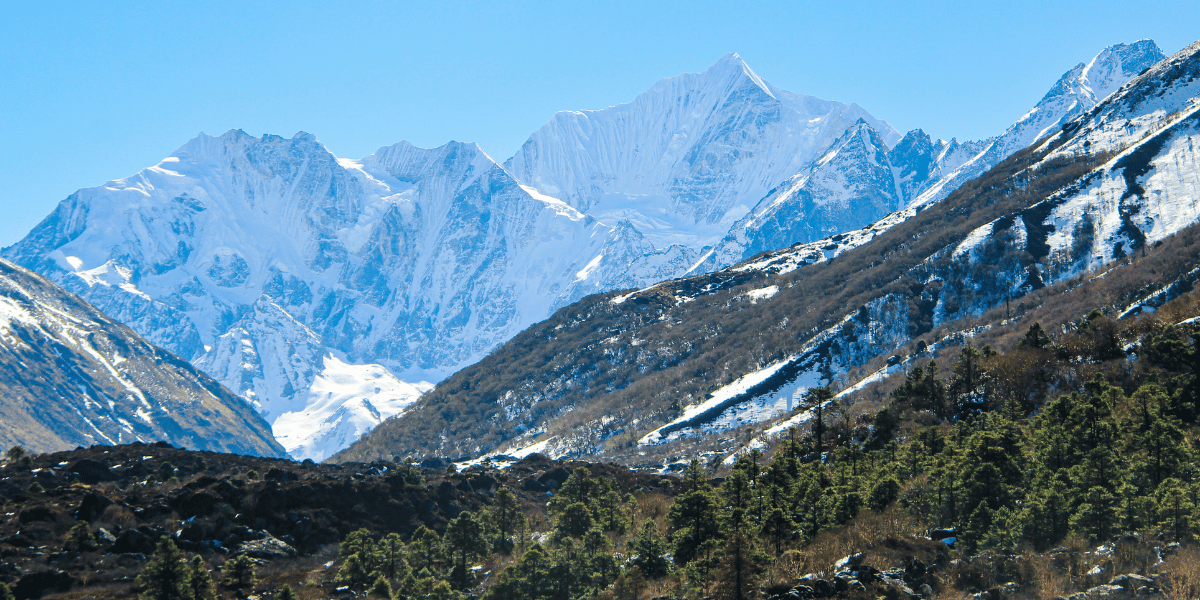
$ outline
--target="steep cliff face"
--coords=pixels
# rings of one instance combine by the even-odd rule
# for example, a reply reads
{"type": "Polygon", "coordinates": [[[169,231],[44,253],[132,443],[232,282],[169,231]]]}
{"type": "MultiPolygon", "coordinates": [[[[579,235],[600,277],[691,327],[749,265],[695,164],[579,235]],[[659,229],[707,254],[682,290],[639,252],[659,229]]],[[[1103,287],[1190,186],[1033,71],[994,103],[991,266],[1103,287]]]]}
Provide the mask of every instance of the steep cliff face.
{"type": "MultiPolygon", "coordinates": [[[[827,151],[806,171],[791,178],[769,193],[752,212],[733,226],[730,233],[696,265],[694,272],[701,272],[732,264],[762,252],[822,239],[838,233],[859,229],[903,208],[905,199],[901,176],[910,185],[916,175],[929,176],[929,164],[921,164],[921,150],[911,150],[915,164],[906,169],[892,165],[887,146],[879,134],[864,121],[860,120],[833,143],[827,151]]],[[[927,157],[932,161],[932,152],[926,152],[927,157]]],[[[911,133],[905,140],[915,137],[911,133]]]]}
{"type": "Polygon", "coordinates": [[[602,221],[627,219],[660,249],[674,243],[699,248],[719,239],[775,186],[801,172],[860,119],[872,126],[885,143],[895,144],[901,135],[859,107],[783,91],[765,82],[735,54],[729,54],[703,73],[683,75],[661,81],[629,103],[601,110],[558,113],[548,124],[536,132],[504,166],[518,179],[544,193],[558,197],[602,221]]]}
{"type": "Polygon", "coordinates": [[[35,273],[0,259],[0,364],[5,374],[0,391],[0,446],[21,445],[34,452],[51,452],[82,446],[159,441],[194,450],[206,450],[273,457],[285,456],[284,450],[272,437],[269,425],[242,400],[186,362],[150,344],[128,328],[107,317],[81,299],[35,273]]]}

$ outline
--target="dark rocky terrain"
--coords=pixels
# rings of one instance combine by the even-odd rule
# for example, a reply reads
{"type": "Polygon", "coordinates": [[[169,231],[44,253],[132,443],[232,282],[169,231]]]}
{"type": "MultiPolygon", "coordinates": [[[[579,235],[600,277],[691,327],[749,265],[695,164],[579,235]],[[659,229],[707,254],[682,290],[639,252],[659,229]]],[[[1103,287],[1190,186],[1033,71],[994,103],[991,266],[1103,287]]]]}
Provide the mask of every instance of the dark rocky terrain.
{"type": "MultiPolygon", "coordinates": [[[[333,581],[337,544],[351,531],[366,527],[377,533],[400,533],[405,540],[422,524],[440,533],[452,517],[487,505],[500,485],[513,488],[529,513],[540,511],[547,492],[561,484],[577,464],[551,461],[537,454],[501,471],[479,468],[463,474],[446,473],[446,465],[432,460],[423,468],[404,469],[391,462],[321,464],[177,449],[163,442],[82,449],[38,455],[0,467],[0,581],[12,587],[18,598],[134,598],[134,579],[163,535],[170,535],[182,549],[199,555],[218,570],[228,557],[243,552],[259,561],[260,590],[271,590],[290,583],[306,597],[338,597],[333,581]],[[85,520],[99,541],[99,549],[84,552],[63,550],[70,528],[85,520]]],[[[664,478],[609,465],[590,465],[594,471],[617,483],[624,493],[659,489],[664,478]]]]}

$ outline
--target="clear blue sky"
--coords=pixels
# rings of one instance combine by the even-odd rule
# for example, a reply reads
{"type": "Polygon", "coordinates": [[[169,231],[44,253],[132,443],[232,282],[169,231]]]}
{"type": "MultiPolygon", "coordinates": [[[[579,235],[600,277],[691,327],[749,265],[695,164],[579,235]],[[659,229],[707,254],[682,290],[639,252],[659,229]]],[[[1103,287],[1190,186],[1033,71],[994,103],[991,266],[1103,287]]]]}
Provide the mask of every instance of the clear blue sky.
{"type": "Polygon", "coordinates": [[[0,24],[0,169],[0,245],[13,244],[72,191],[129,175],[159,161],[201,131],[216,135],[237,127],[253,135],[313,132],[335,155],[358,158],[403,139],[427,148],[452,140],[475,141],[501,162],[558,110],[594,109],[629,101],[660,78],[703,70],[727,52],[738,51],[758,74],[780,88],[860,105],[902,131],[920,127],[936,137],[980,138],[998,133],[1032,106],[1062,73],[1112,43],[1152,37],[1168,55],[1200,37],[1200,3],[1187,0],[1092,3],[1020,2],[705,2],[636,1],[632,2],[258,2],[21,2],[7,1],[0,24]]]}

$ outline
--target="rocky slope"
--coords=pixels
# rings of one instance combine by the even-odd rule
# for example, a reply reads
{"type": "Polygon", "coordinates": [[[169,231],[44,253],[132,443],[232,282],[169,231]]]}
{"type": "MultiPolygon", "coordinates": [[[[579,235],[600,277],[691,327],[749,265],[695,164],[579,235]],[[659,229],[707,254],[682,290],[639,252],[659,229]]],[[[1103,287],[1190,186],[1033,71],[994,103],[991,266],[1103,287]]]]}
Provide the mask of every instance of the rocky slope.
{"type": "Polygon", "coordinates": [[[6,376],[0,390],[0,447],[20,445],[34,452],[61,450],[77,446],[108,445],[142,441],[164,441],[195,450],[212,450],[273,457],[285,455],[272,436],[269,425],[242,400],[186,362],[140,338],[136,333],[39,275],[0,259],[0,363],[6,376]]]}
{"type": "MultiPolygon", "coordinates": [[[[179,547],[217,568],[238,553],[256,560],[260,592],[278,594],[282,584],[290,584],[303,598],[340,597],[336,547],[352,531],[367,528],[377,533],[399,533],[406,541],[422,525],[442,534],[453,517],[488,506],[501,486],[513,491],[524,511],[544,510],[547,488],[557,488],[580,463],[553,462],[536,456],[499,471],[479,469],[463,474],[447,473],[444,465],[434,462],[423,468],[384,461],[373,464],[327,465],[183,450],[167,445],[134,443],[113,447],[98,447],[38,455],[24,465],[8,464],[0,467],[0,503],[8,513],[0,516],[0,582],[10,586],[18,598],[65,597],[141,598],[133,578],[143,569],[162,535],[170,536],[179,547]],[[96,536],[96,548],[69,548],[67,530],[81,522],[96,536]]],[[[611,465],[586,465],[624,493],[671,488],[668,479],[611,465]]],[[[221,587],[222,594],[246,596],[248,591],[221,587]]],[[[212,577],[219,583],[225,578],[214,568],[212,577]]]]}
{"type": "Polygon", "coordinates": [[[630,459],[641,445],[654,444],[675,432],[714,433],[781,414],[799,391],[828,382],[925,334],[1157,244],[1197,220],[1200,165],[1196,155],[1200,81],[1200,44],[1195,44],[1152,67],[1037,146],[1018,153],[940,202],[891,217],[858,232],[766,255],[759,260],[709,275],[667,282],[630,294],[610,294],[586,299],[525,332],[480,363],[451,377],[400,418],[388,422],[339,456],[358,459],[384,452],[417,452],[453,456],[478,454],[541,442],[548,452],[630,459]]]}

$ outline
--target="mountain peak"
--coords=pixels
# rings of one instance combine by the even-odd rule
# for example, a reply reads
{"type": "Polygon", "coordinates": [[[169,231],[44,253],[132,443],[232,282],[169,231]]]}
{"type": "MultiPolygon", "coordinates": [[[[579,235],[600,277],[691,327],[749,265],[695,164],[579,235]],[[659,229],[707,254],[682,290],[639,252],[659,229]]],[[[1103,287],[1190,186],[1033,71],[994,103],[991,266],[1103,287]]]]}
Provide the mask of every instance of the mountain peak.
{"type": "Polygon", "coordinates": [[[774,96],[770,85],[757,75],[741,57],[735,52],[731,52],[722,57],[702,74],[703,79],[713,81],[720,81],[739,80],[743,78],[749,79],[753,84],[760,88],[769,95],[774,96]]]}

